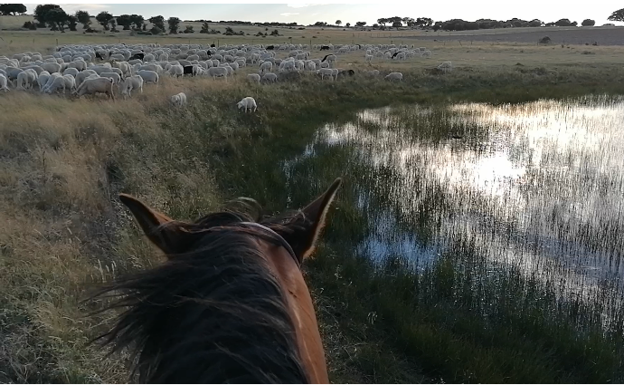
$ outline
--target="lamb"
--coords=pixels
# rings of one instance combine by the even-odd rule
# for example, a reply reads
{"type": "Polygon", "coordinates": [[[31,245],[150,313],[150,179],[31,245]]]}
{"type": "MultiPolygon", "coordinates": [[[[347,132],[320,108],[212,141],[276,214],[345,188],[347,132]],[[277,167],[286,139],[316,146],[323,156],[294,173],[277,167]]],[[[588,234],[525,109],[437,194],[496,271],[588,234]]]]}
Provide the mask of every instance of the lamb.
{"type": "Polygon", "coordinates": [[[400,72],[392,72],[390,73],[384,77],[387,80],[395,80],[402,81],[403,77],[403,74],[400,72]]]}
{"type": "Polygon", "coordinates": [[[8,92],[9,90],[8,85],[7,87],[8,82],[7,78],[3,75],[0,74],[0,90],[5,90],[3,91],[8,92]]]}
{"type": "Polygon", "coordinates": [[[86,79],[78,88],[73,94],[79,97],[83,95],[88,94],[104,93],[110,97],[113,101],[115,100],[113,91],[113,87],[114,83],[113,79],[100,77],[101,78],[90,79],[86,79]]]}
{"type": "Polygon", "coordinates": [[[258,84],[261,80],[260,74],[252,73],[247,75],[247,79],[252,82],[257,82],[258,84]]]}
{"type": "Polygon", "coordinates": [[[134,76],[127,77],[121,86],[122,90],[120,91],[125,100],[127,97],[131,96],[131,91],[137,89],[138,89],[140,93],[143,93],[143,82],[144,82],[142,77],[138,75],[132,75],[134,76]]]}
{"type": "Polygon", "coordinates": [[[237,108],[238,106],[239,110],[243,108],[245,109],[245,113],[253,108],[254,113],[257,109],[257,105],[253,97],[246,97],[237,103],[237,108]]]}
{"type": "Polygon", "coordinates": [[[171,95],[170,101],[173,105],[181,107],[181,106],[186,105],[187,100],[186,95],[182,92],[179,93],[172,96],[171,95]]]}
{"type": "Polygon", "coordinates": [[[145,83],[151,83],[158,84],[159,80],[159,76],[157,72],[153,71],[143,70],[137,72],[137,75],[141,77],[145,83]]]}

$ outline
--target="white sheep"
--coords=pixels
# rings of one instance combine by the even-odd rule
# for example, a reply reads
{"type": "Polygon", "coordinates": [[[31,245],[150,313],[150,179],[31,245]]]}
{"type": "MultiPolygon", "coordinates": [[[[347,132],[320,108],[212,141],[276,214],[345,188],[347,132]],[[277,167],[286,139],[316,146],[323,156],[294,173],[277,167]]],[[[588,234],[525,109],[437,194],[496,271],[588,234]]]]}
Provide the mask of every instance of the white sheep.
{"type": "Polygon", "coordinates": [[[322,80],[324,80],[324,77],[329,76],[333,81],[334,79],[334,70],[330,68],[322,68],[316,71],[316,73],[320,75],[322,80]]]}
{"type": "Polygon", "coordinates": [[[253,111],[254,113],[257,109],[257,105],[253,97],[246,97],[237,103],[237,107],[240,109],[244,108],[245,112],[252,109],[253,107],[253,111]]]}
{"type": "Polygon", "coordinates": [[[118,73],[114,72],[102,72],[98,75],[101,77],[109,78],[113,79],[115,84],[119,84],[121,81],[121,77],[118,73]]]}
{"type": "Polygon", "coordinates": [[[0,74],[0,90],[5,90],[3,91],[8,92],[9,90],[8,86],[8,82],[7,78],[3,75],[0,74]]]}
{"type": "Polygon", "coordinates": [[[65,93],[66,87],[66,79],[61,75],[55,76],[53,76],[57,74],[53,74],[50,78],[50,79],[46,85],[44,92],[49,94],[56,93],[60,90],[62,89],[63,93],[65,93]],[[50,84],[50,80],[52,80],[51,82],[50,84]]]}
{"type": "Polygon", "coordinates": [[[174,65],[172,65],[167,72],[169,75],[173,77],[173,76],[177,77],[184,76],[184,68],[182,65],[178,64],[174,65]]]}
{"type": "Polygon", "coordinates": [[[143,84],[144,82],[142,77],[138,75],[134,75],[126,78],[121,86],[121,93],[124,99],[131,96],[131,91],[138,89],[140,93],[143,93],[143,84]]]}
{"type": "Polygon", "coordinates": [[[110,78],[106,78],[101,77],[93,79],[85,79],[84,81],[73,94],[79,97],[83,95],[88,94],[104,93],[110,97],[113,101],[115,100],[113,91],[114,85],[114,81],[110,78]]]}
{"type": "Polygon", "coordinates": [[[228,72],[229,72],[227,68],[223,67],[210,67],[206,72],[207,75],[212,77],[214,78],[219,77],[223,77],[227,80],[228,72]]]}
{"type": "Polygon", "coordinates": [[[264,81],[271,82],[277,82],[278,77],[277,74],[270,72],[269,73],[265,73],[262,77],[263,82],[264,81]]]}
{"type": "Polygon", "coordinates": [[[260,74],[252,73],[247,75],[247,79],[252,82],[257,82],[258,84],[261,80],[260,74]]]}
{"type": "Polygon", "coordinates": [[[390,73],[384,77],[387,80],[395,80],[402,81],[403,77],[403,74],[400,72],[392,72],[390,73]]]}
{"type": "Polygon", "coordinates": [[[63,75],[63,79],[65,80],[65,87],[66,89],[69,88],[71,92],[77,89],[76,84],[75,77],[72,77],[74,76],[67,74],[69,75],[63,75]]]}
{"type": "Polygon", "coordinates": [[[270,72],[272,69],[273,63],[269,61],[266,61],[261,63],[260,65],[260,69],[259,73],[262,74],[266,72],[270,72]]]}
{"type": "Polygon", "coordinates": [[[158,84],[159,80],[159,76],[157,72],[153,71],[145,70],[141,70],[137,72],[137,75],[141,77],[144,81],[144,83],[151,83],[158,84]]]}
{"type": "Polygon", "coordinates": [[[185,93],[181,92],[179,93],[171,96],[170,98],[170,102],[174,105],[180,107],[186,105],[187,99],[185,93]]]}
{"type": "Polygon", "coordinates": [[[451,72],[453,68],[452,62],[450,61],[446,61],[442,63],[436,68],[446,73],[447,72],[451,72]]]}

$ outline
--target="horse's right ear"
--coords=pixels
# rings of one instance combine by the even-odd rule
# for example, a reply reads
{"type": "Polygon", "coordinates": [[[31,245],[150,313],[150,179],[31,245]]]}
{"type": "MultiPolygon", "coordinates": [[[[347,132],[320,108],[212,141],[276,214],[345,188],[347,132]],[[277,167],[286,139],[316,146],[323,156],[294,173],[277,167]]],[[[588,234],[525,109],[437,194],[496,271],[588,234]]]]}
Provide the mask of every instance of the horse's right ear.
{"type": "Polygon", "coordinates": [[[149,207],[139,200],[127,194],[121,193],[119,197],[122,203],[130,210],[145,234],[149,239],[167,255],[176,254],[182,251],[182,248],[187,240],[188,233],[184,231],[181,227],[176,225],[178,222],[159,212],[149,207]]]}

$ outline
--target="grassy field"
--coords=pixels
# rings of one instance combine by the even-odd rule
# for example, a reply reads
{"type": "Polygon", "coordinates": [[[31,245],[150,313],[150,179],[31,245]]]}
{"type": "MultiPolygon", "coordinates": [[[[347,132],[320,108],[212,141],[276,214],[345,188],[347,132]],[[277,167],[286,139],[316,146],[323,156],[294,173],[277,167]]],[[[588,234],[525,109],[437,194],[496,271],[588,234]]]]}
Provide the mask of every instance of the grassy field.
{"type": "MultiPolygon", "coordinates": [[[[239,196],[253,196],[269,213],[286,209],[285,177],[278,167],[280,162],[302,153],[320,124],[350,120],[359,109],[406,102],[439,103],[458,101],[514,102],[597,93],[624,93],[624,71],[620,63],[622,48],[573,46],[568,48],[513,44],[453,46],[431,41],[432,58],[397,63],[384,61],[372,63],[382,70],[400,69],[405,75],[404,83],[394,84],[360,75],[335,82],[322,82],[309,75],[272,85],[249,85],[241,74],[229,83],[207,79],[164,80],[160,86],[146,86],[144,94],[126,101],[76,100],[14,92],[0,96],[0,217],[5,225],[0,228],[0,382],[126,382],[128,357],[108,356],[96,346],[86,346],[86,341],[108,326],[110,315],[86,317],[89,306],[78,304],[94,283],[110,280],[118,274],[159,263],[160,258],[116,198],[119,191],[133,194],[173,217],[190,220],[219,207],[224,200],[239,196]],[[236,113],[235,102],[248,95],[254,96],[260,109],[253,116],[236,113]],[[189,107],[175,110],[168,105],[168,96],[182,91],[189,96],[189,107]],[[445,76],[425,71],[448,59],[458,68],[445,76]]],[[[356,237],[364,226],[354,206],[355,197],[340,195],[324,245],[305,271],[316,301],[333,382],[605,382],[622,380],[622,334],[606,334],[595,324],[594,309],[573,303],[557,309],[548,288],[524,280],[513,272],[483,285],[484,296],[507,292],[505,303],[490,305],[496,317],[485,321],[467,305],[474,293],[464,289],[481,268],[476,262],[470,274],[455,274],[452,254],[420,276],[412,273],[398,261],[391,261],[379,271],[339,244],[344,237],[356,237]]],[[[0,55],[30,50],[48,51],[56,44],[122,42],[186,42],[188,37],[88,36],[81,33],[1,32],[0,55]]],[[[390,42],[401,35],[353,37],[350,31],[314,31],[329,41],[390,42]]],[[[366,69],[361,52],[339,57],[338,67],[366,69]]],[[[295,208],[321,191],[302,184],[292,204],[295,208]]],[[[310,170],[332,170],[340,161],[340,153],[329,159],[321,158],[310,170]]],[[[246,37],[221,38],[220,45],[253,41],[246,37]]],[[[293,40],[307,41],[307,31],[292,31],[293,40]]],[[[193,41],[212,42],[195,33],[193,41]]]]}

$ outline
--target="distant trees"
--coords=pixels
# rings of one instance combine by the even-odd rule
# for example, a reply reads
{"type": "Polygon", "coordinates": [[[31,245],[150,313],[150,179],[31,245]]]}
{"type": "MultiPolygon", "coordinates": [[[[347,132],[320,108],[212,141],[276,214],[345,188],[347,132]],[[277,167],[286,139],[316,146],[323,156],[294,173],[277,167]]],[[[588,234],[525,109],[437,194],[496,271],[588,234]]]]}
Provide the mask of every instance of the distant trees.
{"type": "Polygon", "coordinates": [[[344,25],[348,28],[352,25],[350,24],[352,23],[348,22],[344,25]]]}
{"type": "Polygon", "coordinates": [[[193,26],[188,25],[184,28],[186,29],[182,32],[186,34],[187,33],[194,33],[194,31],[193,26]]]}
{"type": "Polygon", "coordinates": [[[624,8],[623,8],[613,12],[608,18],[609,21],[617,21],[619,22],[624,21],[624,8]]]}
{"type": "Polygon", "coordinates": [[[171,17],[166,21],[168,22],[169,32],[171,34],[177,34],[181,20],[177,17],[171,17]]]}
{"type": "Polygon", "coordinates": [[[342,23],[342,21],[340,20],[336,20],[335,24],[338,26],[340,26],[342,23]]]}
{"type": "Polygon", "coordinates": [[[86,11],[80,10],[75,13],[76,20],[83,25],[83,29],[87,29],[91,23],[91,19],[89,13],[86,11]]]}
{"type": "Polygon", "coordinates": [[[51,4],[45,4],[43,5],[39,5],[35,8],[33,16],[37,22],[39,27],[45,27],[49,22],[47,18],[48,13],[53,10],[57,10],[58,9],[62,11],[61,7],[57,5],[51,4]]]}
{"type": "Polygon", "coordinates": [[[72,15],[67,15],[66,23],[70,31],[77,31],[76,27],[77,27],[78,20],[76,16],[72,15]]]}
{"type": "Polygon", "coordinates": [[[555,22],[556,27],[557,26],[571,26],[574,24],[568,19],[561,19],[555,22]]]}
{"type": "Polygon", "coordinates": [[[7,16],[11,15],[15,16],[17,14],[22,14],[26,13],[27,9],[25,5],[23,4],[0,4],[0,14],[3,15],[7,16]]]}
{"type": "Polygon", "coordinates": [[[364,21],[359,21],[357,22],[356,22],[355,26],[358,27],[363,27],[368,23],[364,21]]]}
{"type": "Polygon", "coordinates": [[[112,19],[113,19],[113,15],[106,11],[102,11],[104,12],[100,12],[96,17],[96,21],[97,20],[99,24],[101,24],[104,29],[105,30],[109,30],[109,24],[112,19]]]}
{"type": "Polygon", "coordinates": [[[209,26],[208,22],[203,22],[202,25],[200,32],[201,33],[209,33],[209,26]]]}

